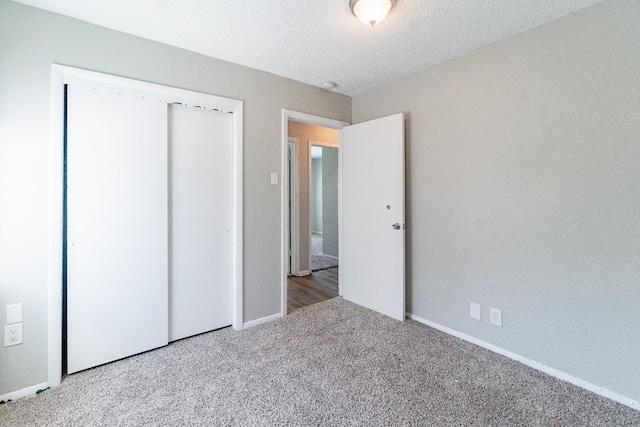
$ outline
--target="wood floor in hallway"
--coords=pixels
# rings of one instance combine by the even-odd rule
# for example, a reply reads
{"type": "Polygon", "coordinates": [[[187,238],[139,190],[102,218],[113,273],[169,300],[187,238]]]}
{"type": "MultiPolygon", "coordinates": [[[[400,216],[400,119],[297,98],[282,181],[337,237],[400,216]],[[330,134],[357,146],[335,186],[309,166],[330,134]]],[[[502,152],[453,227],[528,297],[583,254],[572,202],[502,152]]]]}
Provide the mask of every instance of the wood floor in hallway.
{"type": "Polygon", "coordinates": [[[302,307],[331,299],[338,296],[338,267],[316,271],[309,275],[301,277],[290,276],[288,279],[287,308],[288,313],[302,307]]]}

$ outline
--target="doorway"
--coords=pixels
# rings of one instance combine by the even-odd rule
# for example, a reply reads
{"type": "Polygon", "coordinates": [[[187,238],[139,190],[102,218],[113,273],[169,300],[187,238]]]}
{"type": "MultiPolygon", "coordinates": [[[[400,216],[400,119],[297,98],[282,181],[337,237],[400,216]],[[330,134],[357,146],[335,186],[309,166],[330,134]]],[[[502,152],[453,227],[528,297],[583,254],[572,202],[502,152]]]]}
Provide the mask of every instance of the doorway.
{"type": "Polygon", "coordinates": [[[282,315],[300,307],[332,298],[340,294],[337,261],[339,257],[338,238],[339,217],[338,212],[338,184],[339,178],[338,157],[338,144],[341,130],[347,123],[287,110],[283,110],[283,186],[282,193],[283,207],[282,266],[281,307],[282,315]],[[330,179],[316,181],[317,188],[322,188],[323,181],[328,188],[333,187],[333,200],[328,203],[315,203],[316,213],[323,212],[315,218],[324,217],[324,211],[334,211],[334,215],[327,215],[329,229],[333,237],[325,240],[325,226],[314,225],[313,159],[312,151],[319,152],[315,159],[323,158],[326,150],[326,158],[335,158],[335,162],[328,161],[326,165],[334,165],[335,169],[330,179]],[[312,230],[323,237],[319,252],[333,263],[314,271],[313,259],[312,230]],[[293,161],[289,157],[290,152],[297,153],[293,161]],[[323,249],[326,241],[328,249],[323,249]],[[331,242],[334,235],[336,242],[331,242]]]}
{"type": "Polygon", "coordinates": [[[309,140],[310,166],[310,185],[309,196],[311,257],[310,264],[312,272],[338,267],[339,261],[338,193],[339,165],[338,148],[332,143],[309,140]]]}
{"type": "MultiPolygon", "coordinates": [[[[404,192],[405,170],[404,166],[405,140],[404,113],[399,113],[350,126],[346,123],[307,114],[283,110],[282,163],[283,182],[287,182],[288,123],[299,122],[339,129],[340,148],[339,157],[339,249],[342,266],[339,271],[338,294],[347,300],[400,320],[405,320],[405,249],[404,245],[405,227],[404,192]]],[[[288,185],[282,185],[282,252],[281,316],[287,314],[287,290],[288,232],[288,185]]]]}

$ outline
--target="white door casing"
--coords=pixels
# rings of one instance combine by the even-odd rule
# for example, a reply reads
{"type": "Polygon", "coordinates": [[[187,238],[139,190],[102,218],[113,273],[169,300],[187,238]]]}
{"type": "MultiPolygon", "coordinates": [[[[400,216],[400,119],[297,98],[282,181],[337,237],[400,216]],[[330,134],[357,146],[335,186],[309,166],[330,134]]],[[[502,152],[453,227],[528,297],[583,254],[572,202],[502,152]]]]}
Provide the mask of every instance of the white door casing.
{"type": "Polygon", "coordinates": [[[299,209],[299,205],[297,193],[298,179],[298,158],[299,140],[290,136],[288,139],[288,155],[289,161],[287,170],[288,174],[288,219],[287,224],[288,236],[287,238],[289,250],[288,256],[289,258],[287,275],[299,275],[299,269],[298,249],[299,243],[299,221],[298,217],[299,209]]]}
{"type": "Polygon", "coordinates": [[[405,320],[405,207],[404,202],[405,184],[404,116],[400,113],[394,115],[350,126],[343,128],[340,145],[341,191],[340,262],[339,277],[343,298],[399,320],[405,320]]]}

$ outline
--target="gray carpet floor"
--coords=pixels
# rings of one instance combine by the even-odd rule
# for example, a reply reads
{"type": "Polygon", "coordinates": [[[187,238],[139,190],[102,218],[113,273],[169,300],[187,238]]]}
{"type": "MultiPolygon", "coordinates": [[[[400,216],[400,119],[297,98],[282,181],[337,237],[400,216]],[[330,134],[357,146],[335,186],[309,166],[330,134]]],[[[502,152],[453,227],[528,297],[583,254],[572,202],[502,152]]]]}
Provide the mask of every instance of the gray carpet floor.
{"type": "Polygon", "coordinates": [[[425,426],[433,425],[492,426],[584,425],[640,426],[640,412],[603,398],[498,355],[413,321],[399,322],[337,298],[301,309],[282,319],[242,331],[225,329],[179,341],[159,349],[69,376],[59,388],[0,405],[0,425],[5,426],[108,426],[127,425],[180,426],[184,425],[231,426],[425,426]]]}
{"type": "Polygon", "coordinates": [[[312,249],[312,257],[311,261],[312,265],[312,271],[316,271],[331,268],[338,266],[338,259],[323,254],[323,239],[322,234],[313,232],[311,233],[312,249]]]}

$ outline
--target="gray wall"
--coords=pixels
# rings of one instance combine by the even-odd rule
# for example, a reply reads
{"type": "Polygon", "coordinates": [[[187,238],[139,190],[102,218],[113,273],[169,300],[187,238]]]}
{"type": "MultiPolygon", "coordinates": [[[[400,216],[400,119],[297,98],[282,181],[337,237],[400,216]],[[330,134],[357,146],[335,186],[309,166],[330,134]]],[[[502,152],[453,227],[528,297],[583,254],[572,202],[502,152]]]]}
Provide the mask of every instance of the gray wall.
{"type": "Polygon", "coordinates": [[[322,225],[323,223],[323,158],[316,158],[311,160],[311,174],[312,178],[311,189],[311,231],[322,233],[323,229],[322,225]]]}
{"type": "Polygon", "coordinates": [[[47,308],[49,148],[50,66],[52,62],[243,100],[244,106],[244,322],[280,313],[280,293],[281,187],[269,183],[270,172],[281,169],[282,131],[281,127],[282,107],[345,121],[351,120],[351,98],[252,69],[232,64],[8,1],[0,0],[0,149],[0,319],[4,319],[6,304],[22,302],[24,309],[24,344],[8,348],[0,347],[0,395],[47,381],[47,308]]]}
{"type": "Polygon", "coordinates": [[[338,149],[334,148],[322,147],[322,167],[323,201],[322,205],[323,213],[323,254],[338,257],[338,236],[338,162],[338,149]]]}
{"type": "Polygon", "coordinates": [[[421,317],[509,350],[636,400],[640,400],[640,153],[640,1],[608,1],[362,94],[353,98],[353,117],[355,123],[397,112],[407,113],[408,310],[421,317]],[[492,326],[488,321],[488,307],[503,309],[503,328],[492,326]],[[469,319],[469,302],[482,304],[482,322],[469,319]]]}

